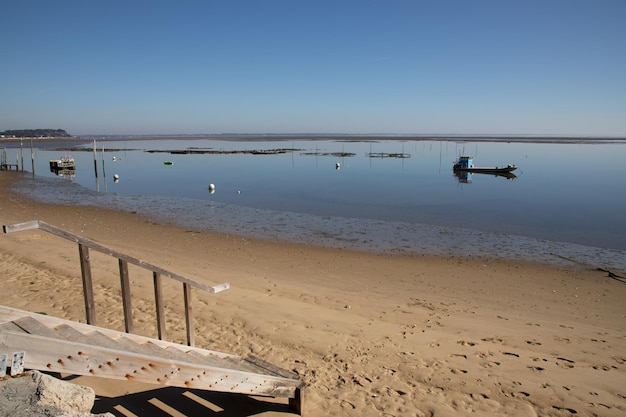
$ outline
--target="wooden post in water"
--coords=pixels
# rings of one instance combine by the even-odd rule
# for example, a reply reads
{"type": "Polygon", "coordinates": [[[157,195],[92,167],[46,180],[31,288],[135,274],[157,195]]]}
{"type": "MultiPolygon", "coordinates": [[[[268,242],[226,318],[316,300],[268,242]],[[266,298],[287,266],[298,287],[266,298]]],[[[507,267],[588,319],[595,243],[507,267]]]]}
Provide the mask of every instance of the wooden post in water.
{"type": "Polygon", "coordinates": [[[32,171],[33,177],[35,174],[34,155],[33,141],[31,137],[31,161],[32,171]]]}
{"type": "Polygon", "coordinates": [[[23,173],[24,169],[24,165],[23,148],[23,140],[20,140],[20,148],[21,166],[21,170],[23,173]]]}
{"type": "Polygon", "coordinates": [[[107,191],[106,184],[106,177],[105,166],[104,151],[105,149],[103,144],[102,149],[102,155],[101,153],[102,158],[102,162],[103,180],[105,188],[105,192],[107,191]]]}
{"type": "Polygon", "coordinates": [[[98,173],[97,164],[96,145],[96,141],[94,138],[94,146],[93,150],[94,160],[94,167],[96,183],[96,191],[99,191],[99,186],[98,173]]]}

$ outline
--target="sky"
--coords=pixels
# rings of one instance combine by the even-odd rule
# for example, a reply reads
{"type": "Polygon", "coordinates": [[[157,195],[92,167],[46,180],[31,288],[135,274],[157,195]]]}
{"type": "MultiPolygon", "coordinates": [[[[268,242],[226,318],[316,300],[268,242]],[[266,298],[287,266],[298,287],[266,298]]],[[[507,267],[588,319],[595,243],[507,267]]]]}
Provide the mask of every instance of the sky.
{"type": "Polygon", "coordinates": [[[626,137],[626,0],[456,0],[338,0],[292,1],[255,0],[193,1],[1,0],[0,13],[0,129],[61,128],[74,135],[111,134],[282,133],[560,135],[626,137]]]}

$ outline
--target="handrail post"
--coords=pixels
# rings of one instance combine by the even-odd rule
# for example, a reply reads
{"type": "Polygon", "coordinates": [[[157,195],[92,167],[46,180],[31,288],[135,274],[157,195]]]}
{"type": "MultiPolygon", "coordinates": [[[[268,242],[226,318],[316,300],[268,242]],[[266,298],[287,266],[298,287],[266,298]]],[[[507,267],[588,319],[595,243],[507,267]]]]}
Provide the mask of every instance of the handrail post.
{"type": "Polygon", "coordinates": [[[195,346],[195,341],[194,328],[192,314],[192,306],[191,287],[188,283],[183,283],[184,296],[185,312],[185,317],[187,333],[187,342],[188,346],[195,346]]]}
{"type": "Polygon", "coordinates": [[[78,243],[81,270],[83,291],[85,307],[86,319],[87,324],[92,325],[96,325],[95,303],[94,298],[92,279],[90,264],[89,248],[85,245],[78,243]]]}
{"type": "Polygon", "coordinates": [[[155,299],[155,303],[157,324],[158,340],[165,340],[166,336],[165,326],[164,309],[162,293],[161,280],[162,282],[160,273],[153,271],[153,278],[155,299]]]}
{"type": "Polygon", "coordinates": [[[125,324],[125,331],[128,333],[133,333],[134,331],[131,300],[130,286],[128,270],[128,265],[126,261],[119,259],[119,266],[121,287],[123,308],[125,324]]]}

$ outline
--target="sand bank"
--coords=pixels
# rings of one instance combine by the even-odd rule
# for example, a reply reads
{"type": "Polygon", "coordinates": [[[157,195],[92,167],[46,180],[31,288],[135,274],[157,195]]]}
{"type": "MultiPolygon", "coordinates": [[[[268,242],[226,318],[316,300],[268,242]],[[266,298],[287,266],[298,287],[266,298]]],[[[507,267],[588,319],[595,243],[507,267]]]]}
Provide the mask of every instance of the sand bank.
{"type": "MultiPolygon", "coordinates": [[[[156,223],[137,214],[82,207],[43,205],[7,192],[7,184],[18,172],[0,173],[0,220],[2,225],[39,219],[207,284],[231,283],[231,290],[214,295],[193,292],[197,346],[242,355],[253,354],[279,366],[296,371],[308,385],[308,416],[421,416],[425,415],[554,416],[622,416],[626,409],[626,285],[608,277],[606,273],[574,266],[570,269],[530,263],[481,259],[383,255],[254,240],[179,229],[156,223]]],[[[76,245],[40,231],[0,235],[0,273],[2,277],[2,304],[85,322],[76,245]]],[[[153,398],[184,410],[187,399],[183,390],[159,390],[155,387],[91,380],[101,398],[97,402],[100,411],[132,410],[135,415],[155,415],[153,398]]],[[[123,317],[116,259],[92,255],[97,317],[99,325],[123,331],[123,317]]],[[[130,270],[136,333],[156,337],[150,274],[145,272],[130,270]]],[[[224,394],[201,394],[223,409],[220,415],[287,415],[285,403],[224,394]]],[[[173,284],[167,287],[166,314],[169,340],[184,342],[183,292],[173,284]]]]}

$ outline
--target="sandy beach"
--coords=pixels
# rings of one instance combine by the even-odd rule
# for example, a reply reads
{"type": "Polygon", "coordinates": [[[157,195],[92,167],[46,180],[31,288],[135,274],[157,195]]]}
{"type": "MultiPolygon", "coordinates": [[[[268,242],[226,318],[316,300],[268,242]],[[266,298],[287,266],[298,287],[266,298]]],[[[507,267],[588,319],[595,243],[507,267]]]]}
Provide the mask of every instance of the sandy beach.
{"type": "MultiPolygon", "coordinates": [[[[212,285],[229,281],[231,289],[218,294],[193,293],[196,346],[246,356],[252,354],[274,364],[297,372],[307,385],[305,403],[306,416],[624,416],[626,407],[626,284],[607,276],[605,272],[574,264],[569,269],[533,263],[470,258],[385,255],[255,240],[176,228],[154,222],[138,213],[118,212],[94,208],[44,205],[10,193],[6,187],[19,172],[1,172],[0,219],[3,225],[38,219],[185,276],[212,285]]],[[[0,267],[3,305],[84,322],[78,251],[73,243],[38,230],[0,236],[0,267]]],[[[97,412],[110,411],[117,415],[155,415],[155,397],[173,407],[186,401],[182,390],[80,377],[74,381],[93,386],[100,397],[96,403],[97,412]]],[[[98,326],[124,330],[117,260],[94,253],[92,259],[98,326]]],[[[238,416],[290,416],[284,401],[209,392],[205,397],[223,409],[219,412],[207,410],[207,415],[238,416]]],[[[136,333],[156,338],[151,275],[146,271],[130,269],[136,333]]],[[[168,340],[185,342],[182,289],[176,284],[165,285],[168,340]]]]}

